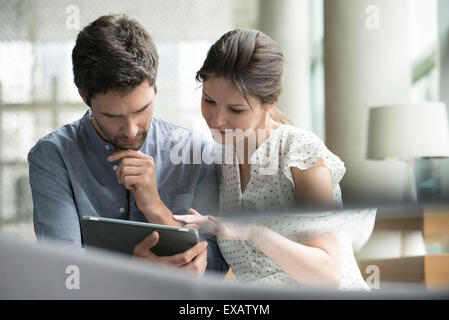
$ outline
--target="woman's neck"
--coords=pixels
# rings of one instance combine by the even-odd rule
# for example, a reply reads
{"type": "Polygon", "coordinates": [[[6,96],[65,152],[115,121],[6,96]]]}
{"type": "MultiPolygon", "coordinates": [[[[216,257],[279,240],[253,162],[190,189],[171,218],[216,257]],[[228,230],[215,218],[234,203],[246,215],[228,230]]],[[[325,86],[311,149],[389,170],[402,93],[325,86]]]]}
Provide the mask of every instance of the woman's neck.
{"type": "Polygon", "coordinates": [[[257,129],[252,132],[250,136],[245,137],[243,141],[243,148],[239,147],[236,148],[237,156],[238,154],[239,163],[245,165],[249,165],[251,157],[258,148],[269,138],[273,131],[274,131],[282,125],[276,122],[270,118],[265,122],[265,127],[257,129]]]}

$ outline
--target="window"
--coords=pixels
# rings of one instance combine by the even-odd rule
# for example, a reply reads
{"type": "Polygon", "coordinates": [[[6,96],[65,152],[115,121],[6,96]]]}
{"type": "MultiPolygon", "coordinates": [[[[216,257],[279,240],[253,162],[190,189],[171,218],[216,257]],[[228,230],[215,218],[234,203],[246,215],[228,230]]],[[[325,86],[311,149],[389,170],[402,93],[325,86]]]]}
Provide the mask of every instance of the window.
{"type": "Polygon", "coordinates": [[[28,180],[27,153],[37,140],[62,125],[79,119],[87,109],[79,96],[73,81],[71,54],[79,30],[67,26],[67,5],[74,6],[79,9],[79,23],[80,29],[101,15],[115,13],[124,13],[140,22],[151,34],[157,46],[160,58],[160,65],[157,82],[158,86],[155,115],[203,132],[209,132],[200,114],[200,93],[199,84],[195,82],[195,73],[200,67],[210,45],[224,33],[232,28],[234,1],[204,0],[135,0],[131,1],[113,0],[98,0],[89,2],[78,0],[67,3],[59,0],[37,1],[10,0],[3,3],[0,12],[0,197],[0,229],[16,228],[19,234],[34,238],[32,230],[32,202],[28,180]]]}

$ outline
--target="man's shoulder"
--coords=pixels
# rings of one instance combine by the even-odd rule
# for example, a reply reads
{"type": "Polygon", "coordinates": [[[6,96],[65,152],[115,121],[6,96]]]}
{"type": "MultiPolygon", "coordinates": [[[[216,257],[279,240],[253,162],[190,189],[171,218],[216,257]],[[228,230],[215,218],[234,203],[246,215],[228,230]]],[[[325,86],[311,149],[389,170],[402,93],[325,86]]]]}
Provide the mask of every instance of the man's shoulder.
{"type": "Polygon", "coordinates": [[[169,145],[173,145],[177,144],[181,141],[198,142],[203,146],[211,143],[203,134],[193,129],[188,128],[167,120],[157,117],[153,117],[153,122],[154,130],[156,131],[158,139],[162,139],[166,141],[169,145]]]}
{"type": "Polygon", "coordinates": [[[215,150],[213,142],[209,140],[206,136],[199,132],[160,118],[153,118],[153,133],[156,137],[156,141],[150,141],[158,146],[159,157],[166,160],[166,165],[175,167],[179,170],[184,170],[191,173],[200,170],[205,170],[207,175],[211,170],[215,175],[214,160],[214,154],[215,150]],[[193,163],[200,166],[192,166],[193,163]]]}
{"type": "Polygon", "coordinates": [[[152,122],[153,125],[156,131],[164,131],[169,133],[173,132],[177,130],[182,130],[192,134],[196,132],[192,129],[187,128],[175,123],[168,120],[157,117],[153,117],[152,122]]]}
{"type": "Polygon", "coordinates": [[[79,133],[81,126],[81,119],[65,125],[49,133],[38,140],[35,145],[31,148],[29,152],[29,156],[31,156],[37,152],[41,152],[45,153],[54,150],[63,150],[66,148],[72,148],[79,144],[79,133]]]}

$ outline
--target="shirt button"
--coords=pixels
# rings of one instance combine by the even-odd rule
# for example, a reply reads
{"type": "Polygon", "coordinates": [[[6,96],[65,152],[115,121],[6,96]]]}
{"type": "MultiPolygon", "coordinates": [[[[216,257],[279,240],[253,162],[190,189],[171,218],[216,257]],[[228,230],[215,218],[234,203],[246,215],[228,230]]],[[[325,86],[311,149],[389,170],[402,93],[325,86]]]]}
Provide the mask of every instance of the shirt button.
{"type": "Polygon", "coordinates": [[[122,207],[119,209],[120,213],[124,213],[125,212],[125,208],[122,207]]]}
{"type": "Polygon", "coordinates": [[[109,145],[105,145],[105,149],[108,150],[110,150],[111,149],[109,145]]]}
{"type": "Polygon", "coordinates": [[[112,167],[115,172],[118,168],[118,167],[119,166],[115,165],[112,167]]]}

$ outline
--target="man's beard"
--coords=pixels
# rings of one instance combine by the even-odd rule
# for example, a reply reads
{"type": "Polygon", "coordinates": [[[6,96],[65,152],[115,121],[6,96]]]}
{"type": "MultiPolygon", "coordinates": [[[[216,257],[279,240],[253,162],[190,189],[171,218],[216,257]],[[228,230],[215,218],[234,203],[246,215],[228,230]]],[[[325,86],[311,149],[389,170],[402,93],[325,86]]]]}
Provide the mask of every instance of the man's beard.
{"type": "Polygon", "coordinates": [[[112,137],[109,134],[96,119],[95,121],[96,123],[102,132],[107,138],[109,142],[113,145],[115,149],[120,150],[139,150],[142,146],[147,136],[148,132],[148,130],[141,130],[143,131],[137,133],[137,136],[141,135],[139,139],[136,143],[129,145],[120,142],[120,140],[126,139],[128,138],[124,136],[112,137]]]}
{"type": "Polygon", "coordinates": [[[127,139],[127,138],[122,136],[120,137],[115,137],[111,139],[111,143],[113,144],[116,149],[125,150],[131,149],[132,150],[139,150],[142,146],[146,138],[148,131],[146,130],[139,133],[136,135],[141,137],[139,139],[136,143],[130,144],[125,144],[120,142],[120,140],[127,139]]]}

